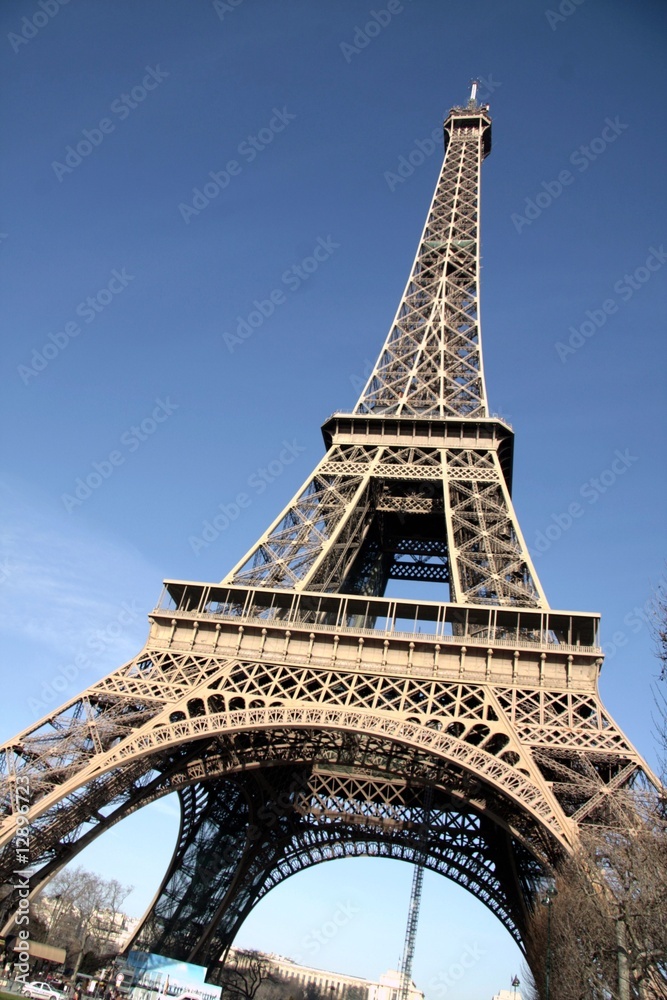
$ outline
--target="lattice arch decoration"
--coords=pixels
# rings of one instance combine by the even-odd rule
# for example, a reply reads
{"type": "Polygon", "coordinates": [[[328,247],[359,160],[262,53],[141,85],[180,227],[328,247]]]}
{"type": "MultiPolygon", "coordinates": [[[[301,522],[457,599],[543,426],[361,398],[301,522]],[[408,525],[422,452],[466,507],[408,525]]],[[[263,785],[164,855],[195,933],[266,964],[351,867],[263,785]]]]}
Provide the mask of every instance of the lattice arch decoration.
{"type": "MultiPolygon", "coordinates": [[[[516,759],[512,766],[480,746],[489,732],[474,721],[483,700],[477,692],[460,689],[457,737],[410,720],[399,726],[386,710],[382,719],[347,708],[234,708],[225,713],[206,713],[212,695],[181,700],[153,717],[148,728],[110,746],[104,755],[92,755],[87,766],[88,782],[69,781],[66,810],[59,808],[62,786],[46,795],[34,810],[35,837],[45,859],[44,875],[35,879],[35,888],[91,840],[84,821],[102,796],[112,808],[104,829],[146,803],[177,788],[184,804],[180,841],[151,918],[143,923],[138,940],[141,945],[215,966],[217,949],[229,946],[241,920],[272,885],[308,866],[337,857],[365,854],[411,859],[415,853],[420,789],[430,782],[439,790],[447,822],[434,820],[428,866],[463,885],[485,902],[519,941],[525,915],[503,871],[509,864],[507,843],[531,860],[534,872],[543,872],[563,850],[562,833],[550,813],[558,804],[543,802],[516,759]],[[266,822],[255,822],[253,829],[266,828],[271,859],[280,846],[280,863],[270,878],[253,843],[253,868],[248,874],[247,894],[219,912],[224,897],[226,869],[219,867],[219,840],[202,837],[202,801],[227,781],[248,782],[248,766],[261,766],[254,793],[256,812],[277,796],[276,774],[282,769],[293,781],[281,807],[286,831],[266,822]],[[200,860],[189,869],[184,851],[194,833],[200,860]],[[460,845],[461,830],[475,828],[479,844],[460,845]],[[191,912],[207,899],[205,930],[191,912]],[[531,823],[526,824],[525,802],[532,801],[531,823]],[[214,875],[201,882],[202,865],[214,875]],[[482,760],[488,776],[480,780],[482,760]],[[174,907],[174,881],[178,905],[174,907]]],[[[224,833],[247,841],[250,819],[245,812],[234,820],[228,816],[224,833]]],[[[233,876],[238,884],[237,863],[241,860],[233,855],[233,876]]],[[[235,665],[247,678],[250,664],[235,665]]]]}

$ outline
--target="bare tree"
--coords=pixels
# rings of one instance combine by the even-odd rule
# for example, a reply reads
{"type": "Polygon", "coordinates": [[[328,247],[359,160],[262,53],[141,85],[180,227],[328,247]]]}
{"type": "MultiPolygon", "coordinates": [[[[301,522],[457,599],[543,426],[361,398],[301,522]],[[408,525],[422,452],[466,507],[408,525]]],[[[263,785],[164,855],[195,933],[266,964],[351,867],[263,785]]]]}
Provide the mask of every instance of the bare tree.
{"type": "Polygon", "coordinates": [[[557,893],[548,907],[537,904],[530,925],[529,960],[535,981],[533,1000],[541,1000],[546,996],[545,983],[549,964],[550,1000],[667,1000],[667,928],[664,917],[667,910],[667,828],[658,794],[617,795],[608,805],[608,824],[583,830],[579,851],[562,865],[556,880],[557,893]]]}
{"type": "Polygon", "coordinates": [[[660,664],[660,677],[661,681],[667,681],[667,586],[663,581],[657,589],[654,601],[654,613],[651,628],[655,644],[657,657],[660,664]]]}
{"type": "MultiPolygon", "coordinates": [[[[660,665],[660,673],[659,677],[662,682],[667,682],[667,586],[662,582],[656,593],[653,604],[653,617],[651,623],[651,631],[654,642],[656,656],[660,665]]],[[[667,783],[667,696],[663,688],[659,688],[654,693],[656,707],[658,715],[657,722],[658,734],[658,740],[661,756],[662,777],[663,783],[667,783]]]]}
{"type": "Polygon", "coordinates": [[[546,995],[547,966],[549,967],[550,997],[564,1000],[604,1000],[615,995],[611,989],[614,979],[613,929],[608,915],[588,877],[584,858],[579,856],[566,860],[556,881],[557,895],[553,896],[548,906],[542,906],[538,900],[531,922],[529,941],[529,959],[535,987],[530,1000],[542,1000],[546,995]]]}
{"type": "Polygon", "coordinates": [[[262,953],[255,950],[235,950],[231,952],[218,974],[217,981],[223,988],[223,996],[228,995],[234,1000],[253,1000],[263,983],[277,983],[278,979],[272,969],[272,964],[270,958],[262,953]]]}
{"type": "Polygon", "coordinates": [[[74,973],[78,972],[86,952],[91,951],[98,953],[110,950],[122,919],[122,904],[131,890],[131,886],[122,886],[116,879],[108,880],[79,866],[75,868],[66,868],[56,874],[36,902],[36,910],[47,926],[47,942],[67,949],[68,961],[74,962],[74,973]]]}

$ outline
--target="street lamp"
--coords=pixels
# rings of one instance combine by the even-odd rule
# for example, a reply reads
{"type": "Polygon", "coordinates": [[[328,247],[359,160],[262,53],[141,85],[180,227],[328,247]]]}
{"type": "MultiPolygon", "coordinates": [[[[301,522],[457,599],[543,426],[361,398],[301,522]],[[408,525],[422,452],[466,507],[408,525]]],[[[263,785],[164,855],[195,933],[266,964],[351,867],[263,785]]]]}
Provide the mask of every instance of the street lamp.
{"type": "Polygon", "coordinates": [[[546,960],[545,983],[545,1000],[550,1000],[550,984],[551,962],[551,908],[553,904],[554,898],[558,893],[554,885],[547,887],[544,895],[540,902],[547,907],[547,947],[546,960]]]}
{"type": "Polygon", "coordinates": [[[516,990],[520,985],[520,981],[517,975],[515,975],[512,980],[511,983],[513,990],[515,1000],[517,995],[516,990]]]}

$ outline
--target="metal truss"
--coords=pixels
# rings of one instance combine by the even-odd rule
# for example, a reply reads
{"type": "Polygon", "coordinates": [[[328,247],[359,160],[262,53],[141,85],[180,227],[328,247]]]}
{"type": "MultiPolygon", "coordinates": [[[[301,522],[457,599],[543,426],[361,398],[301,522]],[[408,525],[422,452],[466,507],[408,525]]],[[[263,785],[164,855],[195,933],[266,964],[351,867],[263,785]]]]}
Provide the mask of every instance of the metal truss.
{"type": "Polygon", "coordinates": [[[355,412],[426,416],[435,418],[452,416],[483,417],[487,415],[480,337],[478,294],[479,254],[479,185],[481,162],[490,149],[490,121],[486,108],[477,108],[472,115],[469,109],[453,109],[445,124],[446,155],[408,283],[380,357],[356,406],[355,412]]]}
{"type": "Polygon", "coordinates": [[[487,422],[484,427],[495,436],[494,447],[436,448],[403,447],[398,440],[385,446],[334,444],[306,484],[248,554],[225,580],[236,585],[383,594],[389,578],[448,584],[452,600],[508,605],[543,606],[547,603],[518,524],[499,456],[499,449],[507,443],[508,432],[487,422]]]}
{"type": "Polygon", "coordinates": [[[0,901],[0,934],[11,933],[18,900],[14,877],[26,794],[29,798],[31,892],[33,896],[86,845],[127,815],[166,794],[177,791],[183,818],[177,844],[164,881],[136,936],[137,945],[208,966],[211,979],[248,912],[279,882],[312,865],[340,857],[383,856],[419,863],[460,883],[490,908],[520,944],[539,880],[576,846],[580,827],[604,818],[609,795],[642,780],[658,781],[601,704],[597,684],[602,660],[596,615],[550,609],[519,527],[511,498],[513,433],[502,420],[487,416],[478,309],[480,164],[491,148],[488,109],[472,102],[452,111],[445,122],[446,156],[406,291],[385,345],[354,412],[334,414],[323,426],[326,454],[306,483],[251,550],[220,584],[167,581],[161,603],[150,613],[150,636],[141,654],[0,747],[0,873],[8,888],[0,901]],[[391,579],[434,584],[438,600],[401,599],[383,596],[391,579]]]}
{"type": "Polygon", "coordinates": [[[434,636],[344,627],[280,616],[272,619],[215,612],[193,613],[190,588],[184,587],[179,608],[152,613],[152,637],[141,655],[3,749],[2,797],[3,877],[10,881],[15,859],[10,843],[17,825],[11,797],[18,777],[29,776],[33,795],[31,848],[42,864],[32,879],[33,892],[95,836],[141,805],[173,790],[180,791],[185,821],[169,874],[140,938],[173,953],[209,960],[218,947],[227,947],[246,914],[276,880],[323,860],[362,853],[414,859],[417,848],[389,836],[397,789],[408,798],[427,785],[487,826],[486,858],[495,839],[506,845],[502,894],[483,881],[467,854],[458,869],[434,841],[425,864],[464,884],[493,910],[519,940],[536,872],[548,871],[575,842],[577,823],[594,820],[610,789],[625,786],[643,770],[643,762],[601,706],[595,687],[597,649],[520,639],[521,652],[496,641],[492,650],[471,631],[451,638],[446,652],[434,636]],[[248,816],[271,816],[271,801],[299,804],[299,828],[271,821],[261,837],[247,838],[248,816]],[[311,775],[327,773],[328,795],[339,778],[349,790],[332,823],[311,775]],[[293,793],[303,790],[306,774],[312,799],[308,808],[293,793]],[[210,857],[209,844],[226,857],[225,866],[210,857]],[[287,789],[279,782],[281,772],[291,777],[287,789]]]}

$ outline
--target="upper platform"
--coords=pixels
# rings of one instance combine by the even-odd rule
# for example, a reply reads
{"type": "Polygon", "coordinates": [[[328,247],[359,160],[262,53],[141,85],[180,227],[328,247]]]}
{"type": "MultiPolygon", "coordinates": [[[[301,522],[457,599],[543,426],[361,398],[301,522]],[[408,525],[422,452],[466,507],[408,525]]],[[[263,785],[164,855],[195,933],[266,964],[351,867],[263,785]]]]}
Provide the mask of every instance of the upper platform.
{"type": "Polygon", "coordinates": [[[484,158],[490,153],[492,144],[492,128],[488,105],[477,104],[474,100],[463,107],[453,107],[444,122],[445,142],[445,148],[453,136],[461,138],[470,134],[470,130],[480,131],[482,139],[482,157],[484,158]]]}
{"type": "Polygon", "coordinates": [[[447,418],[440,420],[414,416],[389,416],[379,413],[361,415],[345,412],[335,412],[322,424],[322,433],[327,450],[334,445],[359,444],[381,446],[386,445],[449,448],[483,449],[496,451],[510,494],[512,489],[514,434],[512,429],[502,418],[490,417],[474,419],[447,418]]]}

